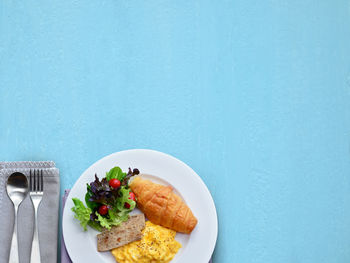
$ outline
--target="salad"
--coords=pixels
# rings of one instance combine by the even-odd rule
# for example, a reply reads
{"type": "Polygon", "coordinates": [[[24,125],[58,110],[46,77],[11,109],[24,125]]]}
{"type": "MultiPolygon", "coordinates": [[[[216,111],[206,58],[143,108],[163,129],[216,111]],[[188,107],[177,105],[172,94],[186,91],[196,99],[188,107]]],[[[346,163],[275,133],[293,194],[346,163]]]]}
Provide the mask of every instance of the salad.
{"type": "Polygon", "coordinates": [[[118,226],[123,222],[128,220],[129,214],[136,206],[136,201],[135,194],[130,189],[128,183],[130,178],[135,175],[139,174],[139,170],[129,168],[128,172],[124,173],[121,168],[116,166],[106,173],[106,175],[101,181],[95,173],[95,180],[89,184],[87,184],[87,192],[85,196],[85,204],[77,198],[72,198],[74,205],[72,209],[75,218],[79,220],[85,232],[87,229],[87,225],[99,231],[103,231],[103,228],[109,229],[113,226],[118,226]]]}

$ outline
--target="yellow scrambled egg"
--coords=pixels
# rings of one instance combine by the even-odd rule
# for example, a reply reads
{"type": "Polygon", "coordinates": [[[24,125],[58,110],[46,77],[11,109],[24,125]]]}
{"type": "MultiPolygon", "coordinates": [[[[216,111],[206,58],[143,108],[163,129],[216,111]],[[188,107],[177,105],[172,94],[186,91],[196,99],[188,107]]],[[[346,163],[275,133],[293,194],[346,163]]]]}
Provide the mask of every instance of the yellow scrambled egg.
{"type": "Polygon", "coordinates": [[[181,244],[175,240],[176,231],[171,230],[154,224],[147,220],[145,229],[142,231],[143,235],[142,239],[112,250],[112,253],[116,259],[118,263],[165,263],[170,262],[181,247],[181,244]]]}

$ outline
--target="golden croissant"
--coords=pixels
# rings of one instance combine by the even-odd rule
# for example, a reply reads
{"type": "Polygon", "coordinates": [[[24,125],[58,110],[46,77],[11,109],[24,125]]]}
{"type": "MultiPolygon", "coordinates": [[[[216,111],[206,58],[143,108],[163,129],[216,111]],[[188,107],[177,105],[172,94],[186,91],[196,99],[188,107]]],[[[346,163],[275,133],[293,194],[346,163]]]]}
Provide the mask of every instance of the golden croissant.
{"type": "Polygon", "coordinates": [[[197,223],[197,220],[188,206],[184,203],[180,197],[173,192],[171,186],[165,186],[157,184],[139,177],[136,177],[130,184],[131,190],[136,194],[138,208],[142,211],[151,222],[176,231],[189,234],[193,230],[197,223]]]}

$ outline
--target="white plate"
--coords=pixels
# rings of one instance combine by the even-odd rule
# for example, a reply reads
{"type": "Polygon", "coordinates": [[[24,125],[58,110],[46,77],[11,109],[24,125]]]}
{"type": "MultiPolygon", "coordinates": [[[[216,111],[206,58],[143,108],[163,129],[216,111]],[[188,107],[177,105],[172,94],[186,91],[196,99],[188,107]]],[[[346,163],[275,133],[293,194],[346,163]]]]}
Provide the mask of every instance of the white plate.
{"type": "Polygon", "coordinates": [[[71,190],[64,209],[62,225],[64,238],[68,253],[74,263],[88,263],[105,262],[116,263],[110,252],[97,253],[97,246],[96,235],[98,232],[88,227],[88,231],[84,232],[79,223],[73,216],[71,209],[73,206],[72,198],[77,197],[83,200],[86,192],[86,184],[94,180],[95,173],[101,178],[105,176],[105,173],[115,166],[121,167],[123,171],[127,171],[128,167],[134,168],[138,168],[142,174],[158,182],[172,185],[176,193],[180,194],[192,211],[198,220],[198,224],[190,235],[181,234],[177,233],[176,238],[183,245],[171,263],[184,263],[191,262],[205,263],[209,261],[215,247],[218,229],[217,216],[215,206],[211,195],[206,186],[200,178],[191,168],[181,161],[169,155],[159,152],[151,150],[128,150],[109,155],[98,161],[88,168],[79,178],[71,190]]]}

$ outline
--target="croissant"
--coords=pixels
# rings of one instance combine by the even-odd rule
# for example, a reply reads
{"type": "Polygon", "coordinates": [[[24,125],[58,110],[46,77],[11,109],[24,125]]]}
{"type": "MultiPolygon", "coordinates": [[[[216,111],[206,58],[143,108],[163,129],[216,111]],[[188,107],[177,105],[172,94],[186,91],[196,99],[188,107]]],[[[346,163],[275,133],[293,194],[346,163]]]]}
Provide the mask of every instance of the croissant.
{"type": "Polygon", "coordinates": [[[171,186],[165,186],[157,184],[139,177],[135,177],[130,184],[131,190],[136,194],[138,208],[142,211],[151,222],[176,231],[188,234],[192,232],[197,223],[197,219],[193,214],[189,207],[183,202],[181,198],[172,191],[173,190],[171,186]]]}

